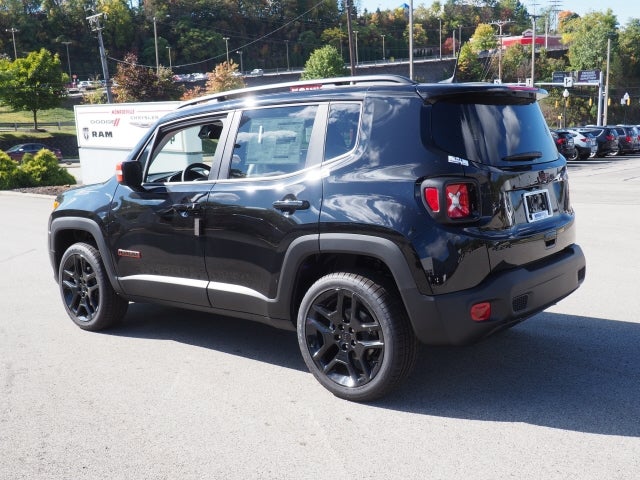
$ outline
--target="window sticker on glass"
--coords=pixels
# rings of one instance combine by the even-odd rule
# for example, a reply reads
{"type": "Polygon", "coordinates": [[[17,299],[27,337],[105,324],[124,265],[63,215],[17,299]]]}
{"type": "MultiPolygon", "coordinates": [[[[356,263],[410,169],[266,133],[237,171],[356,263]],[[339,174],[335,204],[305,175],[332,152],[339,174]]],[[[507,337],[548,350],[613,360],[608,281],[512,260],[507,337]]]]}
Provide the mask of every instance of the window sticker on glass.
{"type": "Polygon", "coordinates": [[[464,166],[468,166],[469,164],[468,160],[456,156],[450,155],[448,157],[448,162],[450,163],[459,164],[464,166]]]}

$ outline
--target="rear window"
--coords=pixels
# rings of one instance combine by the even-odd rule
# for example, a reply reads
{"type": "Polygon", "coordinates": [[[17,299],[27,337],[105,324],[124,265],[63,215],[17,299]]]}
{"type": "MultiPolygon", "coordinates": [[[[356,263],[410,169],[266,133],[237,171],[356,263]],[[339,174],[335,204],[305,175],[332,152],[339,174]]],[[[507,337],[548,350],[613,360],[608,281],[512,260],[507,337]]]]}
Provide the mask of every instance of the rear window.
{"type": "Polygon", "coordinates": [[[524,102],[502,97],[487,97],[489,101],[496,99],[495,103],[477,103],[479,96],[475,96],[473,103],[461,99],[436,102],[432,108],[432,134],[435,145],[451,155],[467,160],[486,164],[497,165],[505,162],[512,164],[553,161],[559,156],[537,102],[524,102]]]}

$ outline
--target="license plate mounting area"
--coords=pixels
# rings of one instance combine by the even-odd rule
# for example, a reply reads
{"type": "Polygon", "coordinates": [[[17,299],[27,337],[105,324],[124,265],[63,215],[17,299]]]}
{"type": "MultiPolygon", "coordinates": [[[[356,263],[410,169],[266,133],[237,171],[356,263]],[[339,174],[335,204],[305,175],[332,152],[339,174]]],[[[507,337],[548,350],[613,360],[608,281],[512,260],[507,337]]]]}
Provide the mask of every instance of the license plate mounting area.
{"type": "Polygon", "coordinates": [[[552,212],[549,191],[545,189],[543,190],[537,190],[529,192],[523,194],[523,200],[527,221],[528,223],[539,221],[552,216],[552,212]]]}

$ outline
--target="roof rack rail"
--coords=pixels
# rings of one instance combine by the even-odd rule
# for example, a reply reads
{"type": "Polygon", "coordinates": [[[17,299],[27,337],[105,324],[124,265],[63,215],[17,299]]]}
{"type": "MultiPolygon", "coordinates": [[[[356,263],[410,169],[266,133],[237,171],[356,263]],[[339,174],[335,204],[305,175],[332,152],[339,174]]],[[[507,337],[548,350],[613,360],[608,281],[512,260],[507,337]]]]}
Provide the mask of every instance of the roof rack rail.
{"type": "Polygon", "coordinates": [[[331,86],[335,87],[368,84],[376,85],[393,84],[414,85],[418,83],[406,77],[397,75],[368,75],[362,76],[339,77],[322,79],[315,79],[286,82],[238,89],[207,95],[183,102],[178,108],[182,108],[205,103],[222,101],[234,98],[239,98],[258,93],[288,91],[293,91],[297,88],[302,89],[307,86],[310,89],[319,89],[325,86],[331,86]]]}

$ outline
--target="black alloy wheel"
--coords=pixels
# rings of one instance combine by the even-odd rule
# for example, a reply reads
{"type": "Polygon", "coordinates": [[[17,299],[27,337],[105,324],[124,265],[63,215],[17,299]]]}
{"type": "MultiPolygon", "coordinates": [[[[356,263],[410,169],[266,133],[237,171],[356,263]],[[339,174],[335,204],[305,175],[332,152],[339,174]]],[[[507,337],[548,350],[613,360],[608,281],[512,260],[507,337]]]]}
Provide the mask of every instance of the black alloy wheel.
{"type": "Polygon", "coordinates": [[[68,315],[79,327],[86,330],[95,331],[110,327],[121,320],[127,312],[128,302],[117,294],[113,289],[108,279],[98,250],[91,245],[84,243],[78,243],[69,247],[61,259],[59,271],[59,286],[62,299],[68,315]]]}
{"type": "Polygon", "coordinates": [[[298,315],[298,341],[305,363],[319,382],[336,396],[353,401],[371,401],[384,395],[401,383],[409,374],[415,362],[417,343],[403,307],[392,293],[381,285],[361,275],[341,272],[327,275],[313,284],[304,297],[298,315]]]}

